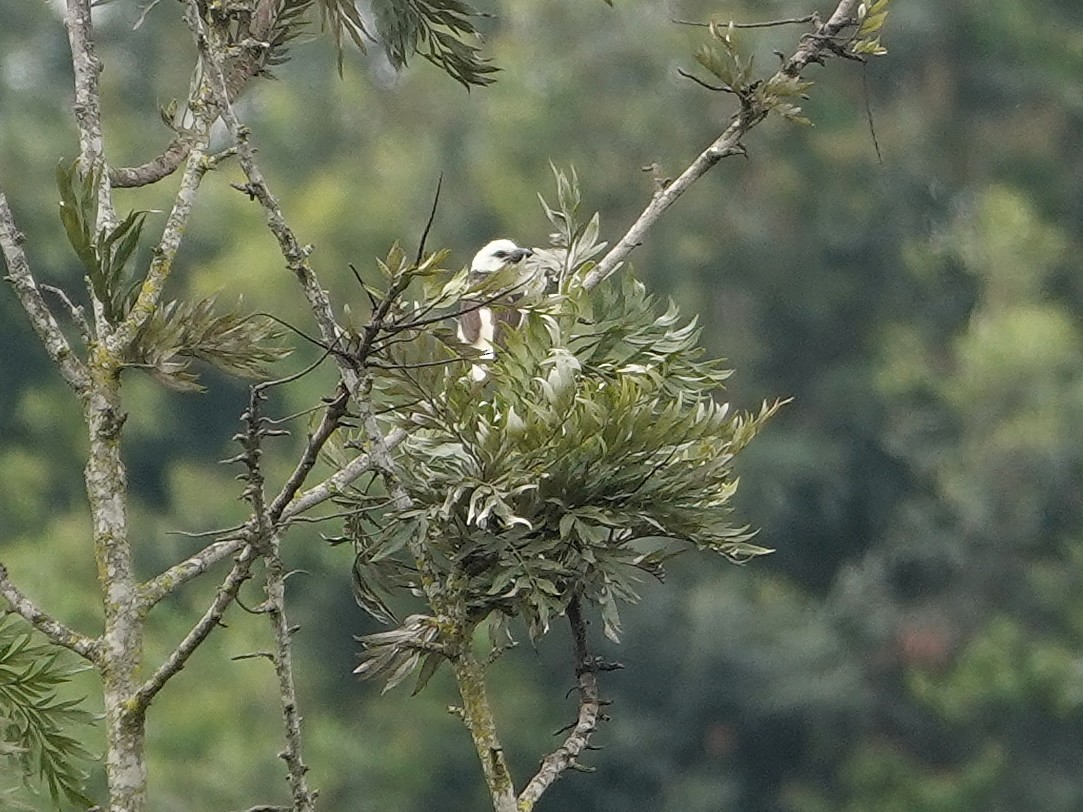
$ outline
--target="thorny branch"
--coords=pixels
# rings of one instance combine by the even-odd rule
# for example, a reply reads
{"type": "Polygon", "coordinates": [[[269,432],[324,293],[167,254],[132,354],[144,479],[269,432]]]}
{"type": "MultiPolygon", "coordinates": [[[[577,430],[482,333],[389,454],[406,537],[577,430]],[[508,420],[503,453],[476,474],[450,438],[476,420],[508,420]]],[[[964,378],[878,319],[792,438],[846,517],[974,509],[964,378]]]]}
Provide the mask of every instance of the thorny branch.
{"type": "MultiPolygon", "coordinates": [[[[746,134],[766,117],[767,111],[742,101],[741,108],[724,132],[694,160],[677,178],[657,191],[650,202],[625,234],[587,275],[582,283],[589,291],[618,269],[635,248],[641,244],[646,234],[668,208],[700,178],[724,157],[745,152],[742,141],[746,134]]],[[[841,0],[829,19],[817,28],[813,34],[806,35],[795,52],[782,66],[776,75],[781,78],[798,76],[809,63],[822,62],[828,54],[836,54],[841,50],[834,40],[839,34],[856,23],[855,13],[859,0],[841,0]]]]}
{"type": "Polygon", "coordinates": [[[598,664],[590,652],[587,641],[587,624],[582,614],[579,596],[574,596],[568,604],[567,613],[572,637],[579,702],[577,721],[561,746],[545,757],[537,773],[518,796],[518,812],[529,812],[540,797],[568,768],[576,766],[579,755],[586,747],[600,720],[601,701],[599,695],[597,680],[598,664]]]}

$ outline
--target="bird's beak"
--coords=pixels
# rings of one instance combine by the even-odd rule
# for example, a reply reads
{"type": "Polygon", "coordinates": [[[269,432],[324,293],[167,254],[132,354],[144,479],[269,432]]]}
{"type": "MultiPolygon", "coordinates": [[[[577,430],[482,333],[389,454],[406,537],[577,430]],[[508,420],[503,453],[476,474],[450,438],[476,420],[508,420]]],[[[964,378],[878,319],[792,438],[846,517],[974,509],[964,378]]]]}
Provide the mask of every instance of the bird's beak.
{"type": "Polygon", "coordinates": [[[509,261],[516,264],[526,257],[533,255],[533,251],[526,248],[519,248],[509,254],[509,261]]]}

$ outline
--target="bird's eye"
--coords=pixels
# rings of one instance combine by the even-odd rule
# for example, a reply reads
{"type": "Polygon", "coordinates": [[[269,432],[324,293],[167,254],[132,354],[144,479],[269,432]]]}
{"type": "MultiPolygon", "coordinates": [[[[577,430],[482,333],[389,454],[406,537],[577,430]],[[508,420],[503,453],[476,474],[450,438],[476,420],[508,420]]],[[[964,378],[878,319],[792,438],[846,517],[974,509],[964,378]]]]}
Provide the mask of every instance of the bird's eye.
{"type": "Polygon", "coordinates": [[[501,250],[499,250],[493,253],[496,258],[502,259],[508,257],[508,252],[501,250]]]}

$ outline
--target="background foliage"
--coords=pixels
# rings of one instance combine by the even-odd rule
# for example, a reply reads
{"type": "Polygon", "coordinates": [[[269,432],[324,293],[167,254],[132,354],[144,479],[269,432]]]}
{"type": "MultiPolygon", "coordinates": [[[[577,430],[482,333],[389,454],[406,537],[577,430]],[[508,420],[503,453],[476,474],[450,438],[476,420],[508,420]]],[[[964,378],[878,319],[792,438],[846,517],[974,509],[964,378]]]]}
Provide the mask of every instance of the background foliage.
{"type": "MultiPolygon", "coordinates": [[[[565,778],[544,801],[553,810],[1071,810],[1083,805],[1082,589],[1083,357],[1079,225],[1083,220],[1083,34],[1074,0],[1007,0],[997,3],[895,2],[884,38],[892,54],[862,71],[833,64],[801,106],[815,128],[771,122],[751,137],[749,160],[729,159],[683,200],[633,258],[648,287],[700,315],[710,349],[737,370],[728,390],[739,407],[778,396],[794,398],[740,460],[736,518],[763,529],[756,540],[778,551],[739,570],[704,559],[674,565],[665,589],[644,582],[644,602],[623,612],[620,658],[629,668],[603,680],[614,721],[602,728],[596,774],[565,778]],[[862,109],[866,82],[884,161],[878,165],[862,109]]],[[[732,102],[677,77],[706,37],[670,19],[796,17],[809,9],[787,2],[601,4],[507,0],[481,6],[495,16],[475,20],[500,71],[495,84],[467,92],[422,60],[399,74],[379,48],[343,60],[341,81],[326,41],[292,40],[293,59],[247,91],[241,104],[286,210],[340,301],[361,295],[349,272],[422,228],[437,173],[444,171],[445,200],[431,242],[456,247],[458,264],[494,235],[543,246],[548,228],[534,195],[549,188],[549,160],[578,165],[587,209],[602,211],[602,238],[612,238],[648,198],[651,180],[637,168],[657,161],[666,173],[680,168],[724,124],[732,102]]],[[[481,783],[465,732],[444,710],[452,689],[441,673],[419,698],[353,680],[358,635],[376,630],[351,599],[348,550],[325,547],[316,531],[291,538],[290,565],[331,575],[290,581],[302,628],[299,674],[314,781],[326,809],[482,808],[481,783]]],[[[10,295],[0,295],[0,550],[15,580],[79,629],[94,630],[93,569],[78,460],[83,452],[79,419],[10,295]]],[[[150,732],[152,789],[158,810],[238,808],[285,786],[274,752],[278,734],[271,670],[259,661],[229,658],[265,647],[262,624],[238,612],[158,701],[150,732]]],[[[56,215],[55,165],[75,154],[63,27],[48,3],[0,3],[0,170],[42,281],[71,286],[82,270],[56,215]]],[[[135,527],[147,573],[191,551],[171,530],[225,526],[242,515],[229,474],[211,461],[227,454],[245,392],[209,369],[200,395],[171,392],[131,379],[129,469],[140,503],[135,527]]],[[[193,49],[170,4],[159,4],[134,33],[140,4],[116,1],[99,9],[109,147],[113,160],[137,164],[168,141],[155,108],[185,91],[193,49]]],[[[253,205],[217,177],[202,196],[175,282],[194,298],[245,295],[249,306],[298,322],[304,310],[253,205]]],[[[509,755],[537,752],[572,714],[564,640],[546,639],[498,665],[497,710],[510,732],[509,755]]],[[[176,639],[207,594],[187,590],[154,622],[163,641],[176,639]]],[[[764,66],[794,35],[785,29],[741,36],[764,66]]],[[[122,210],[163,209],[165,189],[128,193],[122,210]]],[[[316,381],[281,396],[282,414],[311,405],[316,381]]]]}

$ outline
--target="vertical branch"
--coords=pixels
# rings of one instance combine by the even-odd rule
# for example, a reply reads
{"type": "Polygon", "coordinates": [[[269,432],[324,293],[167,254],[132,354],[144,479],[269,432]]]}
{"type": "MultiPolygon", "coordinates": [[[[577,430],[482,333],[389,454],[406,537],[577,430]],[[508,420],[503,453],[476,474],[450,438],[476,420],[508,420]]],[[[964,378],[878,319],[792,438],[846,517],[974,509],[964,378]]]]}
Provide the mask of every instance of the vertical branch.
{"type": "MultiPolygon", "coordinates": [[[[90,0],[66,0],[66,15],[65,20],[72,57],[75,82],[75,99],[74,110],[79,132],[80,159],[84,173],[105,166],[102,129],[99,78],[102,66],[95,52],[90,0]]],[[[110,228],[116,224],[116,216],[112,202],[108,173],[102,172],[102,185],[99,189],[99,221],[96,229],[110,228]]]]}
{"type": "Polygon", "coordinates": [[[590,652],[587,641],[587,626],[583,617],[579,596],[574,596],[568,605],[567,612],[572,638],[579,699],[579,708],[577,720],[562,745],[544,758],[537,773],[520,794],[518,800],[518,812],[530,812],[540,797],[568,768],[576,766],[578,756],[586,747],[599,722],[601,705],[596,675],[598,664],[590,652]]]}
{"type": "Polygon", "coordinates": [[[131,704],[143,646],[143,621],[127,520],[127,479],[120,448],[121,431],[125,417],[121,407],[119,369],[99,348],[92,360],[90,389],[84,400],[84,417],[89,433],[89,454],[85,469],[85,484],[91,511],[95,557],[104,606],[104,628],[101,651],[101,673],[106,721],[108,782],[112,812],[141,812],[145,805],[146,769],[144,750],[145,731],[143,709],[131,704]]]}
{"type": "Polygon", "coordinates": [[[290,627],[285,608],[285,570],[280,554],[280,538],[268,511],[264,490],[264,480],[260,460],[262,453],[261,440],[273,432],[265,428],[260,405],[266,398],[267,384],[252,386],[246,419],[247,427],[241,440],[245,448],[243,456],[247,471],[244,477],[247,483],[244,496],[252,506],[256,548],[265,559],[266,573],[266,601],[261,610],[269,615],[275,641],[274,668],[279,685],[279,693],[285,731],[286,746],[282,756],[287,766],[287,777],[290,785],[294,812],[312,812],[315,808],[315,794],[308,786],[306,775],[308,770],[301,755],[301,718],[298,708],[292,668],[292,636],[295,630],[290,627]]]}
{"type": "Polygon", "coordinates": [[[79,394],[85,391],[89,384],[89,376],[85,365],[74,355],[68,342],[42,296],[30,269],[29,263],[22,245],[24,238],[17,228],[5,194],[0,189],[0,249],[4,256],[7,268],[7,280],[11,283],[22,306],[29,318],[35,332],[66,383],[79,394]]]}
{"type": "Polygon", "coordinates": [[[474,743],[483,771],[495,812],[516,812],[517,806],[514,788],[503,750],[496,732],[495,718],[488,698],[483,669],[470,649],[471,642],[468,633],[461,642],[461,649],[450,659],[462,701],[461,715],[474,743]]]}
{"type": "Polygon", "coordinates": [[[277,533],[273,533],[268,540],[268,549],[266,557],[266,610],[270,619],[275,641],[273,660],[275,672],[278,682],[285,737],[285,749],[281,755],[287,766],[294,812],[312,812],[315,808],[316,793],[309,788],[306,776],[308,769],[303,760],[301,746],[301,721],[294,681],[292,654],[292,637],[296,629],[290,626],[286,612],[285,601],[286,572],[279,552],[280,540],[277,533]]]}

